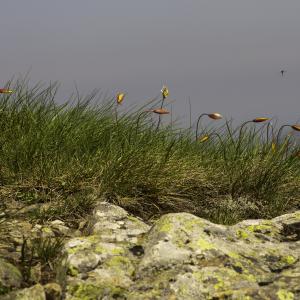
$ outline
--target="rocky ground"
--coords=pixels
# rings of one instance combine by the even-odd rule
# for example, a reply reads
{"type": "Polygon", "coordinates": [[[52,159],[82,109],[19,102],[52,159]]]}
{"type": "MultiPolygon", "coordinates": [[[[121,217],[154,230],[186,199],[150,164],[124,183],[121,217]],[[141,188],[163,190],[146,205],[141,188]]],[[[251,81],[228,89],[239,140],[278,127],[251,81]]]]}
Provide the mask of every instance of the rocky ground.
{"type": "Polygon", "coordinates": [[[88,221],[82,222],[73,228],[58,220],[41,225],[18,220],[10,220],[0,219],[0,299],[45,299],[49,300],[66,299],[70,300],[95,299],[130,299],[134,300],[151,299],[200,299],[266,299],[293,300],[300,299],[300,211],[278,217],[271,220],[246,220],[233,226],[217,225],[188,213],[174,213],[164,215],[152,224],[146,224],[140,219],[128,214],[123,208],[104,202],[99,202],[88,221]]]}

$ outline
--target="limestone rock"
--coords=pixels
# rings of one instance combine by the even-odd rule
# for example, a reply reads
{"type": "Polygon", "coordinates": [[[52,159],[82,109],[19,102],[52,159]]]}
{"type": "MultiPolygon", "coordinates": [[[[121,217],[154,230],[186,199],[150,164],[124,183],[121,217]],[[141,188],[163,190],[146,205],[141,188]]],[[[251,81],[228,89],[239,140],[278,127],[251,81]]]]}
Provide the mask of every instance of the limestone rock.
{"type": "Polygon", "coordinates": [[[300,299],[300,211],[268,220],[246,220],[233,226],[226,226],[215,224],[188,213],[173,213],[162,216],[151,228],[139,219],[131,216],[122,208],[103,202],[94,211],[90,226],[90,235],[70,239],[65,245],[63,263],[65,267],[66,299],[131,299],[135,300],[146,299],[292,299],[300,299]]]}
{"type": "Polygon", "coordinates": [[[47,300],[60,300],[62,296],[62,290],[60,285],[56,283],[49,283],[45,285],[44,288],[47,300]]]}
{"type": "Polygon", "coordinates": [[[0,295],[5,293],[15,288],[19,288],[21,285],[22,280],[22,276],[19,270],[14,266],[8,262],[4,259],[0,258],[0,295]]]}
{"type": "Polygon", "coordinates": [[[39,285],[41,284],[37,284],[29,288],[27,288],[14,292],[8,294],[3,297],[3,300],[46,300],[46,298],[43,286],[39,285]]]}
{"type": "MultiPolygon", "coordinates": [[[[29,223],[10,221],[3,236],[8,238],[0,243],[0,264],[0,299],[54,299],[80,300],[85,299],[127,299],[131,300],[156,299],[177,300],[208,299],[214,300],[227,299],[258,300],[262,299],[295,300],[300,299],[300,211],[280,216],[270,220],[245,220],[232,226],[218,225],[188,213],[172,213],[163,215],[151,227],[140,219],[131,215],[122,208],[105,202],[100,202],[94,210],[88,221],[81,224],[78,230],[69,229],[60,219],[43,225],[36,224],[33,229],[29,223]],[[39,284],[20,290],[22,281],[21,272],[11,263],[20,261],[20,251],[24,238],[29,240],[40,237],[51,237],[64,236],[65,241],[59,264],[55,265],[56,275],[58,283],[48,283],[44,287],[39,284]]],[[[31,284],[42,281],[39,275],[40,266],[36,265],[31,271],[31,284]]]]}

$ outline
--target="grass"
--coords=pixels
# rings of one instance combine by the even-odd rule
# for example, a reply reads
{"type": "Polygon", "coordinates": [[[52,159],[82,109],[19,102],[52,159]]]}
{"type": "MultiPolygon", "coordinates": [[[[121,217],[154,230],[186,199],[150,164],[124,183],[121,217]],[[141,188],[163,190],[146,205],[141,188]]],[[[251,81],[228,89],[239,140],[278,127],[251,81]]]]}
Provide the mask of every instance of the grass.
{"type": "Polygon", "coordinates": [[[163,106],[159,99],[155,99],[138,108],[125,111],[117,106],[115,99],[104,96],[97,97],[97,91],[93,92],[84,99],[72,97],[64,104],[58,104],[55,100],[58,85],[54,84],[45,88],[39,84],[30,89],[24,79],[6,85],[15,92],[8,95],[0,94],[0,209],[7,212],[12,204],[22,206],[35,205],[27,216],[34,222],[44,222],[55,219],[59,219],[69,222],[83,218],[91,211],[97,199],[101,198],[121,206],[148,222],[168,212],[189,212],[217,223],[232,224],[247,218],[269,218],[298,209],[300,205],[300,157],[293,155],[299,150],[294,137],[281,135],[281,141],[276,146],[276,150],[272,149],[271,140],[266,138],[266,125],[248,124],[240,132],[240,127],[232,128],[231,121],[225,121],[217,128],[205,128],[199,131],[199,138],[205,134],[211,137],[204,142],[195,141],[193,129],[176,129],[174,125],[161,124],[158,131],[157,119],[152,118],[152,113],[143,111],[163,106]]]}
{"type": "Polygon", "coordinates": [[[59,258],[65,240],[61,237],[47,237],[45,238],[41,237],[28,241],[23,237],[23,242],[21,248],[21,254],[20,258],[19,265],[23,279],[22,286],[29,286],[33,284],[35,280],[44,283],[54,279],[55,274],[55,270],[54,266],[59,258]],[[34,273],[34,268],[38,268],[39,275],[36,279],[34,273]]]}

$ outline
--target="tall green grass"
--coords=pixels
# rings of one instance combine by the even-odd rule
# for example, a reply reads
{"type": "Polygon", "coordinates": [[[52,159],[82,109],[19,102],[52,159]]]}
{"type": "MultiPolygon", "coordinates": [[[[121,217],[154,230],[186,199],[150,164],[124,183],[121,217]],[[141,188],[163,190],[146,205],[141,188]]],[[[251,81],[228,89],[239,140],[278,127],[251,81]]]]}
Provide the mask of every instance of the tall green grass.
{"type": "Polygon", "coordinates": [[[277,147],[275,152],[271,149],[271,141],[265,138],[266,126],[246,126],[239,136],[239,128],[233,128],[230,121],[226,121],[218,128],[203,128],[199,136],[206,134],[211,137],[203,143],[194,140],[192,129],[180,129],[163,123],[157,131],[157,118],[143,111],[160,106],[159,99],[155,99],[138,108],[125,111],[120,109],[113,98],[103,97],[97,98],[96,90],[82,100],[79,96],[68,99],[67,103],[59,104],[55,97],[57,90],[57,83],[44,88],[38,84],[31,89],[25,81],[18,80],[15,84],[7,83],[15,92],[9,95],[0,95],[0,201],[2,206],[9,207],[9,201],[16,201],[25,205],[39,204],[35,210],[31,211],[30,217],[39,221],[55,219],[72,220],[85,216],[92,208],[96,200],[100,198],[116,203],[148,221],[168,212],[189,212],[218,223],[231,224],[247,218],[269,218],[300,208],[300,158],[292,154],[299,150],[292,137],[286,137],[277,147]]]}

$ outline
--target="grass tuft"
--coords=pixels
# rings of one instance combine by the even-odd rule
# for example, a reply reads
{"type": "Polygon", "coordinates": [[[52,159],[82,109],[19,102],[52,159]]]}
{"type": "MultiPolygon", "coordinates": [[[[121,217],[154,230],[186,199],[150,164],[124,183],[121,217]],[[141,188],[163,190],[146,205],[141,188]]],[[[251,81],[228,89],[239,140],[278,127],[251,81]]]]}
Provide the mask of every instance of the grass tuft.
{"type": "MultiPolygon", "coordinates": [[[[35,205],[28,215],[33,219],[42,222],[55,219],[72,221],[83,217],[91,211],[97,199],[102,198],[120,205],[148,221],[166,213],[186,211],[218,223],[231,224],[247,218],[269,218],[300,208],[300,158],[294,155],[299,149],[293,136],[285,136],[281,133],[282,140],[274,146],[273,140],[265,137],[267,126],[251,123],[233,129],[229,121],[218,121],[218,128],[203,128],[198,137],[210,136],[203,142],[195,141],[192,129],[182,130],[165,124],[163,115],[159,117],[159,121],[149,112],[157,107],[161,101],[155,99],[138,108],[125,111],[122,107],[118,108],[114,98],[102,97],[96,98],[97,92],[92,93],[83,99],[70,99],[67,103],[59,104],[54,100],[57,89],[57,83],[45,88],[37,85],[30,89],[25,81],[17,81],[15,85],[8,83],[9,88],[15,93],[0,95],[0,207],[8,207],[13,203],[23,206],[35,205]]],[[[272,134],[276,137],[276,131],[272,126],[272,134]]]]}

